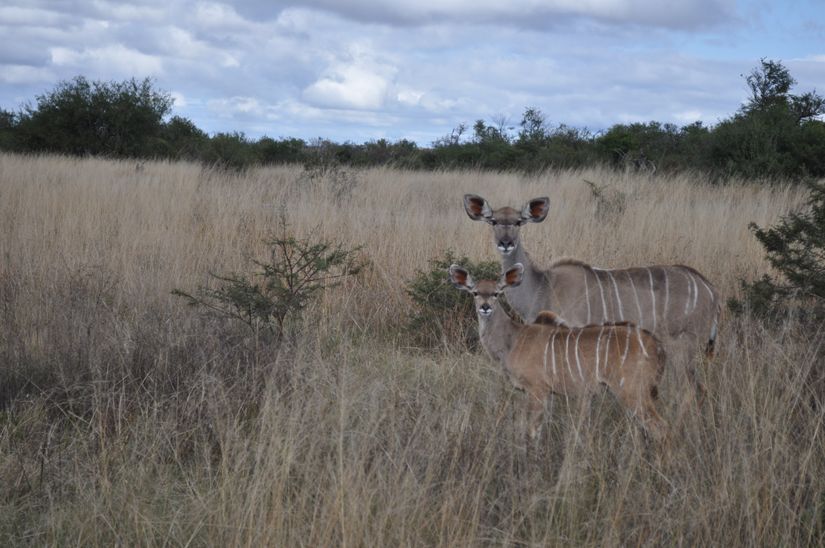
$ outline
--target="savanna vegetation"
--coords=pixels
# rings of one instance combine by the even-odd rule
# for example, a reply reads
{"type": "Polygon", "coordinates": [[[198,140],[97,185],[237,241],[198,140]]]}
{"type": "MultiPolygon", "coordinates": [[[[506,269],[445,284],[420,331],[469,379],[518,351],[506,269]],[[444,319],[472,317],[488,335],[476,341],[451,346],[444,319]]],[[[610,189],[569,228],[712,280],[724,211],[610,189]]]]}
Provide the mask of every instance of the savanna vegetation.
{"type": "MultiPolygon", "coordinates": [[[[700,173],[651,174],[602,167],[524,172],[450,171],[284,165],[227,170],[197,162],[124,160],[0,154],[0,532],[2,545],[504,545],[821,545],[825,539],[825,375],[820,324],[801,313],[752,314],[757,305],[740,282],[766,279],[778,289],[765,306],[802,306],[821,297],[819,284],[807,283],[805,292],[784,292],[793,282],[772,260],[775,250],[794,250],[797,241],[817,251],[820,195],[802,185],[780,182],[766,186],[735,178],[716,186],[700,173]],[[498,259],[486,228],[466,219],[461,198],[465,192],[480,193],[495,204],[519,204],[532,196],[551,196],[551,212],[545,223],[524,228],[525,243],[540,263],[568,255],[605,267],[680,262],[697,268],[740,307],[723,317],[717,358],[700,366],[708,395],[699,411],[681,406],[681,379],[665,373],[659,409],[673,430],[667,450],[650,445],[607,393],[583,402],[555,398],[537,448],[525,448],[523,397],[475,346],[471,311],[446,281],[445,263],[471,257],[471,270],[493,269],[498,259]]],[[[816,262],[803,255],[794,269],[816,277],[816,262]]]]}
{"type": "Polygon", "coordinates": [[[781,180],[800,181],[825,177],[825,124],[820,117],[825,111],[825,99],[814,91],[794,93],[795,79],[781,62],[764,59],[744,78],[749,97],[738,111],[711,127],[698,122],[682,126],[658,122],[619,124],[597,132],[556,123],[538,108],[527,107],[516,124],[504,117],[459,124],[448,134],[425,147],[408,140],[393,142],[383,139],[362,143],[337,143],[318,138],[310,141],[289,137],[252,139],[239,132],[208,135],[188,119],[173,114],[171,94],[156,89],[151,81],[91,82],[81,76],[62,83],[16,111],[0,109],[0,149],[17,152],[44,152],[126,158],[182,159],[238,169],[263,165],[298,164],[324,170],[334,166],[357,167],[384,166],[425,170],[481,168],[536,173],[546,169],[578,169],[605,166],[644,173],[700,172],[716,183],[733,176],[761,181],[781,180]]]}

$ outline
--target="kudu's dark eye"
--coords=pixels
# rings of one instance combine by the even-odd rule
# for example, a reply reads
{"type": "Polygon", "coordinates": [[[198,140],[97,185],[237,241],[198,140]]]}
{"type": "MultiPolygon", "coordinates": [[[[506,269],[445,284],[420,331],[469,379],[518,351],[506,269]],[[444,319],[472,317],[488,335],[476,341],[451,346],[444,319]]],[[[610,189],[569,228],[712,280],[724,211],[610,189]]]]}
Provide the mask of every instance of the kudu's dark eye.
{"type": "Polygon", "coordinates": [[[472,295],[474,296],[478,296],[478,292],[476,291],[472,291],[472,295]]]}
{"type": "Polygon", "coordinates": [[[490,223],[492,226],[496,226],[498,224],[496,220],[491,220],[490,223]]]}

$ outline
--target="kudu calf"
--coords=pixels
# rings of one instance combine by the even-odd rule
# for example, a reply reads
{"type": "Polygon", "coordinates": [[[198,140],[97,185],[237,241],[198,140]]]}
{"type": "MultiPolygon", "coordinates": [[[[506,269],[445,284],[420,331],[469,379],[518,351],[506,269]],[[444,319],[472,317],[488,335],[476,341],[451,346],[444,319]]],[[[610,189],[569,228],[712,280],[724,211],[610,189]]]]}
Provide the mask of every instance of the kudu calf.
{"type": "Polygon", "coordinates": [[[527,223],[539,223],[545,220],[549,209],[549,198],[543,197],[530,200],[520,209],[505,207],[494,210],[481,196],[466,194],[464,198],[465,211],[472,220],[487,222],[491,226],[495,245],[501,254],[503,271],[518,263],[524,264],[523,283],[506,289],[507,302],[528,323],[534,322],[541,311],[551,310],[572,326],[583,326],[595,323],[630,322],[653,333],[667,349],[669,357],[679,355],[687,367],[687,373],[699,391],[703,390],[696,376],[692,358],[695,351],[703,344],[708,355],[712,355],[717,336],[720,311],[720,300],[716,290],[708,280],[693,268],[681,265],[661,265],[610,270],[593,267],[583,262],[567,259],[556,262],[544,271],[533,262],[520,241],[520,227],[527,223]]]}
{"type": "Polygon", "coordinates": [[[586,395],[605,384],[615,395],[621,404],[636,416],[645,430],[656,440],[665,436],[666,426],[653,405],[657,395],[657,386],[663,370],[664,352],[657,340],[651,333],[627,322],[571,328],[550,311],[539,313],[536,323],[528,325],[515,322],[496,304],[499,295],[504,288],[514,289],[522,283],[524,268],[518,263],[509,268],[499,281],[485,280],[474,283],[468,272],[455,264],[449,270],[451,283],[457,288],[471,293],[474,297],[482,345],[493,359],[500,362],[516,387],[524,390],[528,396],[528,429],[530,437],[535,439],[539,431],[545,402],[551,394],[586,395]]]}

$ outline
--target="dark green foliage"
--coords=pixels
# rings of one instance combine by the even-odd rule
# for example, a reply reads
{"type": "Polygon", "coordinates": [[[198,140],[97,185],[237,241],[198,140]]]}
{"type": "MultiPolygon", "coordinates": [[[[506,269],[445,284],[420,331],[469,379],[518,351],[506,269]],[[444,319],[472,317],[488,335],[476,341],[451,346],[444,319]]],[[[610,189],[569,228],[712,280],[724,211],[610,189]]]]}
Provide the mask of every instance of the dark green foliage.
{"type": "Polygon", "coordinates": [[[0,109],[0,150],[14,150],[18,148],[16,142],[16,135],[17,117],[13,112],[2,109],[0,109]]]}
{"type": "Polygon", "coordinates": [[[825,182],[809,183],[810,196],[805,210],[782,218],[775,226],[763,229],[751,223],[751,229],[766,251],[766,259],[779,274],[776,278],[766,275],[754,282],[741,282],[744,293],[742,301],[733,300],[729,303],[733,311],[739,313],[748,310],[762,317],[774,318],[783,317],[792,312],[797,312],[804,320],[821,321],[825,316],[825,182]]]}
{"type": "Polygon", "coordinates": [[[339,168],[388,166],[405,169],[489,169],[533,173],[551,169],[576,169],[604,165],[621,170],[661,175],[686,170],[704,172],[711,181],[723,182],[731,177],[796,181],[825,176],[825,123],[820,118],[825,112],[825,99],[814,91],[792,94],[796,81],[780,62],[765,59],[744,78],[751,95],[736,113],[710,128],[698,122],[681,127],[655,121],[614,125],[598,135],[582,128],[551,124],[548,116],[536,107],[526,107],[518,124],[510,126],[504,116],[493,117],[492,121],[478,120],[471,126],[461,122],[449,133],[423,149],[409,140],[378,139],[362,143],[263,137],[255,140],[237,132],[207,135],[186,118],[175,116],[164,122],[172,107],[169,94],[152,89],[152,81],[90,82],[81,77],[59,84],[54,90],[37,98],[37,105],[14,113],[0,109],[0,149],[24,152],[55,152],[79,155],[92,154],[119,157],[167,158],[192,160],[238,170],[257,165],[286,164],[318,165],[335,163],[339,168]]]}
{"type": "Polygon", "coordinates": [[[259,159],[253,147],[253,142],[246,137],[243,133],[237,132],[231,133],[217,133],[210,139],[208,148],[202,159],[210,163],[226,168],[240,170],[259,163],[259,159]]]}
{"type": "Polygon", "coordinates": [[[159,151],[158,156],[169,157],[179,159],[196,160],[202,158],[209,145],[209,136],[201,130],[189,119],[177,116],[173,116],[164,126],[161,132],[161,138],[163,142],[163,149],[159,151]]]}
{"type": "Polygon", "coordinates": [[[646,123],[620,124],[613,127],[597,139],[597,145],[610,159],[611,164],[619,168],[646,171],[655,171],[660,167],[667,169],[679,147],[683,131],[673,124],[661,124],[657,122],[646,123]]]}
{"type": "Polygon", "coordinates": [[[285,139],[278,141],[268,137],[263,137],[254,144],[256,155],[261,163],[266,164],[281,164],[300,163],[306,159],[306,142],[301,139],[285,139]]]}
{"type": "Polygon", "coordinates": [[[410,316],[408,325],[414,344],[429,348],[458,346],[475,350],[479,345],[477,317],[474,309],[472,297],[466,292],[457,290],[448,280],[448,270],[451,264],[458,264],[467,269],[476,281],[483,279],[498,279],[501,275],[499,263],[490,261],[473,262],[466,257],[456,257],[452,251],[448,250],[443,257],[430,260],[428,271],[418,271],[415,276],[407,285],[407,291],[414,304],[414,310],[410,316]]]}
{"type": "Polygon", "coordinates": [[[767,110],[778,104],[783,104],[791,88],[796,82],[791,76],[787,68],[780,63],[762,58],[760,62],[760,67],[752,69],[751,73],[746,78],[747,84],[751,91],[751,98],[743,108],[743,112],[763,111],[767,110]]]}
{"type": "Polygon", "coordinates": [[[548,133],[547,128],[546,117],[539,109],[530,107],[524,111],[520,125],[521,129],[518,136],[518,142],[522,144],[531,144],[540,146],[546,139],[548,133]]]}
{"type": "Polygon", "coordinates": [[[26,106],[21,113],[16,126],[18,147],[26,151],[54,152],[78,155],[92,154],[119,157],[148,157],[155,152],[162,128],[162,119],[170,112],[173,101],[168,93],[155,90],[149,78],[139,81],[132,79],[121,82],[91,82],[79,75],[72,80],[59,83],[54,90],[36,98],[36,106],[26,106]]]}
{"type": "Polygon", "coordinates": [[[825,150],[825,124],[815,118],[825,112],[825,100],[814,91],[795,96],[789,92],[796,82],[781,63],[762,59],[759,67],[754,69],[746,78],[752,96],[735,116],[719,124],[710,137],[709,157],[711,165],[721,174],[735,174],[751,178],[779,178],[800,180],[808,176],[823,177],[825,173],[822,157],[825,150]]]}
{"type": "Polygon", "coordinates": [[[240,321],[256,334],[263,332],[273,337],[275,343],[280,340],[289,321],[300,316],[305,307],[325,289],[339,284],[347,277],[356,275],[363,267],[358,248],[350,249],[325,241],[316,242],[309,239],[300,239],[291,234],[286,224],[283,220],[278,234],[272,236],[265,242],[269,249],[269,260],[250,260],[256,269],[248,273],[209,274],[218,285],[214,287],[199,287],[194,295],[175,288],[173,294],[187,299],[189,305],[207,310],[220,316],[240,321]]]}

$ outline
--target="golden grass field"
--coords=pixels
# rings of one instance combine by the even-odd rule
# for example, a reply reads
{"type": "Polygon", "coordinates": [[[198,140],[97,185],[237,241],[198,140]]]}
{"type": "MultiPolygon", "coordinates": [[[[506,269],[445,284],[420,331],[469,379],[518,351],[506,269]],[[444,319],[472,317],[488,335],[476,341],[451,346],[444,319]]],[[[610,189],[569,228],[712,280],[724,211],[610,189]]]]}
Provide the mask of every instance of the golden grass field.
{"type": "Polygon", "coordinates": [[[477,545],[817,545],[825,541],[825,392],[822,388],[822,335],[792,324],[772,328],[724,314],[717,359],[701,368],[708,395],[700,412],[680,413],[677,381],[665,385],[659,408],[674,430],[667,454],[649,445],[608,394],[584,405],[556,398],[538,449],[527,453],[523,435],[523,398],[485,355],[460,348],[416,349],[405,327],[411,305],[405,283],[449,248],[474,259],[497,260],[487,226],[469,221],[460,200],[467,191],[482,195],[496,207],[548,194],[552,210],[546,222],[523,229],[525,245],[539,263],[568,255],[604,267],[670,263],[690,264],[708,277],[726,298],[736,296],[740,281],[768,272],[762,249],[748,229],[749,221],[766,227],[804,202],[804,191],[792,186],[758,186],[739,181],[711,187],[697,174],[652,177],[592,169],[530,176],[487,172],[411,172],[377,168],[310,178],[301,167],[264,168],[236,174],[185,163],[149,163],[8,155],[0,155],[0,545],[328,546],[477,545]],[[272,349],[229,323],[203,317],[169,292],[208,283],[208,273],[246,270],[282,214],[296,233],[360,246],[369,265],[357,278],[330,290],[311,308],[290,343],[272,349]],[[584,179],[625,197],[625,209],[605,214],[584,179]]]}

